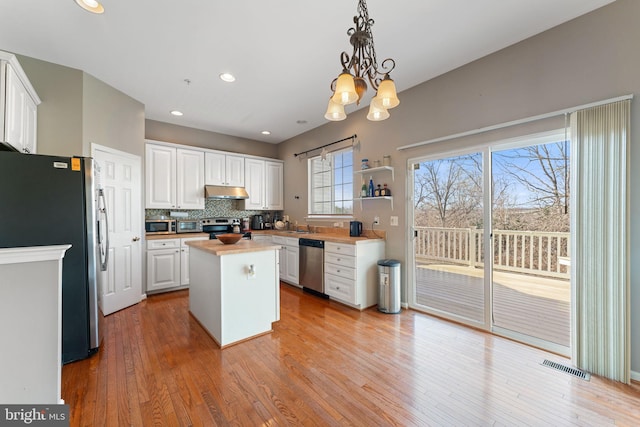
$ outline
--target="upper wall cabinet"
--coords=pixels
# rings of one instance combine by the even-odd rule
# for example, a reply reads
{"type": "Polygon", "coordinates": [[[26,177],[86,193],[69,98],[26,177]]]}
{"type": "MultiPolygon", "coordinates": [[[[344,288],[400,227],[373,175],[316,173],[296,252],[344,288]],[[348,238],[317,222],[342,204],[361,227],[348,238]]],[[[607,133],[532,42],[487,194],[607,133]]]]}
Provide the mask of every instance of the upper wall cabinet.
{"type": "Polygon", "coordinates": [[[27,153],[35,153],[37,137],[37,106],[41,102],[19,63],[14,55],[0,51],[0,140],[8,143],[20,152],[27,153]]]}
{"type": "Polygon", "coordinates": [[[211,152],[207,151],[205,154],[205,184],[208,185],[243,187],[245,186],[245,160],[244,156],[225,154],[226,153],[211,152]]]}
{"type": "Polygon", "coordinates": [[[249,199],[244,200],[244,208],[247,210],[284,210],[283,191],[283,162],[269,161],[251,158],[245,158],[245,188],[249,195],[249,199]]]}
{"type": "Polygon", "coordinates": [[[204,209],[205,204],[204,191],[204,172],[205,156],[203,151],[178,148],[166,145],[146,143],[146,166],[145,170],[146,186],[146,208],[155,209],[204,209]]]}

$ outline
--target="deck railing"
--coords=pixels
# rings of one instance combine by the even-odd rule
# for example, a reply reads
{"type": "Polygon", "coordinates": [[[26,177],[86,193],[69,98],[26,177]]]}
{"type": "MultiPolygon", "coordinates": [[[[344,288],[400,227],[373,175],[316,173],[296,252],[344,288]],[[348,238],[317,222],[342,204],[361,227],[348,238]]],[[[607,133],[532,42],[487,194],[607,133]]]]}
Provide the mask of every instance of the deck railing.
{"type": "MultiPolygon", "coordinates": [[[[559,278],[569,278],[569,271],[566,265],[560,263],[560,258],[570,258],[570,233],[553,232],[493,230],[493,255],[494,269],[559,278]]],[[[424,262],[442,262],[466,265],[474,267],[482,266],[484,262],[484,255],[483,230],[456,228],[415,227],[417,234],[415,242],[415,248],[416,260],[424,262]]]]}

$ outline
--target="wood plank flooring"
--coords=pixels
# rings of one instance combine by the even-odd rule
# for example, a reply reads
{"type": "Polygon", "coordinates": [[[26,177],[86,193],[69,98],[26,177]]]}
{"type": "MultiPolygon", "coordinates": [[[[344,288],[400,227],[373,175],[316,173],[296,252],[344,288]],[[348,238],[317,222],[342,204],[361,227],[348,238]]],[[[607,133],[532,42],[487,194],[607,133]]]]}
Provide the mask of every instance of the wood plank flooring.
{"type": "Polygon", "coordinates": [[[390,316],[371,309],[359,312],[332,301],[320,299],[283,284],[281,295],[281,320],[275,324],[273,333],[220,350],[189,314],[187,290],[152,296],[136,306],[115,313],[105,318],[104,342],[96,356],[63,367],[62,396],[70,406],[71,426],[216,426],[266,426],[289,425],[327,426],[526,425],[640,425],[640,385],[629,386],[596,377],[587,382],[539,365],[545,358],[567,364],[561,357],[505,339],[413,311],[390,316]]]}

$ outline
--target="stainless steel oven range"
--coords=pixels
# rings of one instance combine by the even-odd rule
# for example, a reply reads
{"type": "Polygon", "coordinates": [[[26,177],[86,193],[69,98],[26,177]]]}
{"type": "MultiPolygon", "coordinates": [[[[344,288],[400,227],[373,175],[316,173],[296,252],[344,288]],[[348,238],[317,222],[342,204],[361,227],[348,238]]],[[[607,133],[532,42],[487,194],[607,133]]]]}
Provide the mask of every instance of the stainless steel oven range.
{"type": "Polygon", "coordinates": [[[237,218],[227,218],[215,217],[213,218],[205,218],[200,220],[201,222],[202,232],[209,233],[210,239],[216,239],[216,235],[230,233],[242,233],[244,239],[251,239],[251,232],[243,232],[242,227],[241,220],[237,218]]]}

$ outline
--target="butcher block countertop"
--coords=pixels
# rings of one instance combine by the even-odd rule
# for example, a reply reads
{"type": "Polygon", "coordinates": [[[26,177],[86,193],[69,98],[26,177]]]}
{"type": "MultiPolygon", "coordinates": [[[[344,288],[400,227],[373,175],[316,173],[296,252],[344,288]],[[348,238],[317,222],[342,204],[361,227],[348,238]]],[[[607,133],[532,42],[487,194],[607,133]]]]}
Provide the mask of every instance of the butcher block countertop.
{"type": "Polygon", "coordinates": [[[181,238],[204,237],[209,238],[209,233],[174,233],[172,234],[146,234],[145,237],[146,240],[172,239],[181,238]]]}
{"type": "Polygon", "coordinates": [[[270,250],[279,250],[282,246],[257,242],[250,240],[241,239],[241,240],[234,244],[224,244],[218,240],[209,240],[193,241],[185,242],[188,246],[199,249],[217,256],[232,254],[255,252],[270,250]]]}
{"type": "Polygon", "coordinates": [[[364,230],[364,234],[359,237],[349,237],[349,231],[344,229],[337,229],[321,227],[316,227],[312,233],[287,231],[283,230],[253,230],[251,234],[260,235],[273,235],[286,237],[303,238],[315,240],[321,240],[327,242],[347,244],[360,244],[384,240],[385,236],[385,231],[375,231],[379,235],[377,236],[370,231],[372,230],[364,230]]]}

